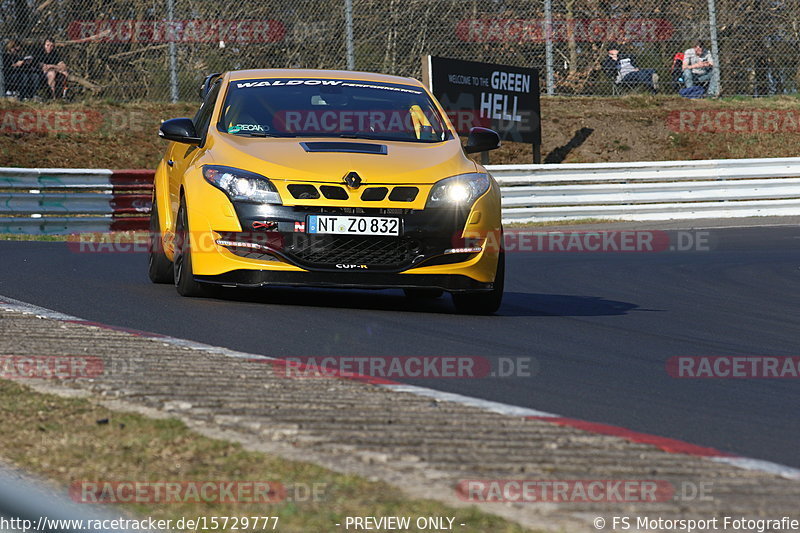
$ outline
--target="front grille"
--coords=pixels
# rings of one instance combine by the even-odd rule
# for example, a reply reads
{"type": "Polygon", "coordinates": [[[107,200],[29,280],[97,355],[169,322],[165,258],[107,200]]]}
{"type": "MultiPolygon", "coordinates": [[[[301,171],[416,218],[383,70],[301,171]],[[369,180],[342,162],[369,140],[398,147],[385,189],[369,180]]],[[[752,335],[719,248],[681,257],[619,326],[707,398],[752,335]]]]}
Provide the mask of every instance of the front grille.
{"type": "MultiPolygon", "coordinates": [[[[360,190],[350,190],[354,198],[359,198],[364,202],[374,202],[387,200],[392,202],[405,203],[413,202],[419,195],[419,188],[415,186],[396,186],[390,189],[385,186],[370,186],[360,190]]],[[[349,199],[350,195],[346,189],[339,185],[316,185],[308,183],[292,183],[287,186],[289,192],[293,198],[300,200],[315,200],[323,197],[330,200],[344,201],[349,199]]]]}
{"type": "Polygon", "coordinates": [[[370,267],[399,268],[410,265],[415,257],[421,252],[421,244],[413,238],[405,237],[361,236],[295,234],[285,252],[298,262],[310,265],[327,266],[339,264],[362,264],[370,267]]]}
{"type": "Polygon", "coordinates": [[[293,208],[297,213],[307,214],[328,215],[326,214],[337,215],[410,215],[415,213],[414,209],[392,208],[353,207],[306,206],[296,206],[293,208]]]}
{"type": "Polygon", "coordinates": [[[288,186],[288,189],[294,198],[299,199],[317,199],[320,197],[319,193],[316,188],[312,185],[304,184],[292,184],[288,186]]]}
{"type": "Polygon", "coordinates": [[[388,192],[388,187],[372,187],[364,190],[361,195],[361,201],[382,201],[386,196],[388,192]]]}
{"type": "Polygon", "coordinates": [[[320,187],[320,188],[325,198],[335,200],[347,200],[349,197],[347,193],[344,188],[337,186],[330,186],[324,185],[320,187]]]}
{"type": "Polygon", "coordinates": [[[405,202],[411,202],[415,200],[417,196],[418,192],[418,187],[395,187],[392,191],[389,197],[390,201],[405,202]]]}

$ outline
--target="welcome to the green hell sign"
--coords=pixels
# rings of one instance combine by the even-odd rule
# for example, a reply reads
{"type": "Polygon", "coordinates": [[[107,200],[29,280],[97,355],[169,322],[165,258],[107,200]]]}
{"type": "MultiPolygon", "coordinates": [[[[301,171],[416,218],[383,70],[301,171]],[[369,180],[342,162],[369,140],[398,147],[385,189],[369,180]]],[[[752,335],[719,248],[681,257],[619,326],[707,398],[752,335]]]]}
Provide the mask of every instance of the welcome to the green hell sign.
{"type": "Polygon", "coordinates": [[[473,127],[490,127],[496,130],[503,140],[534,144],[535,161],[541,141],[541,131],[538,72],[531,68],[502,65],[427,56],[423,60],[423,80],[451,117],[458,117],[456,126],[459,133],[466,134],[473,127]]]}

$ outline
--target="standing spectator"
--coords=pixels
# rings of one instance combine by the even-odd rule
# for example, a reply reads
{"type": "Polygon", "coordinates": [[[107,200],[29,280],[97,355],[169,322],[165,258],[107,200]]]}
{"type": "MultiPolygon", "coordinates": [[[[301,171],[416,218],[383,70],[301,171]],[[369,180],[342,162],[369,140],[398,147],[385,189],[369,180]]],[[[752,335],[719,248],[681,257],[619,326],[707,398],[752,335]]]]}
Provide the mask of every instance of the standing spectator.
{"type": "Polygon", "coordinates": [[[711,54],[702,41],[697,41],[694,47],[687,49],[684,53],[683,66],[683,76],[685,87],[689,88],[694,86],[697,83],[709,83],[707,93],[713,96],[717,96],[719,91],[714,74],[714,63],[711,54]]]}
{"type": "Polygon", "coordinates": [[[27,99],[33,97],[38,87],[38,78],[32,56],[24,56],[20,44],[14,40],[8,40],[3,56],[3,69],[6,92],[7,95],[15,95],[22,99],[27,99]]]}
{"type": "Polygon", "coordinates": [[[34,56],[35,64],[39,65],[41,69],[41,75],[40,79],[47,84],[52,98],[63,97],[66,89],[66,82],[68,75],[67,67],[60,54],[55,48],[55,44],[53,38],[46,38],[42,46],[35,51],[34,56]]]}
{"type": "Polygon", "coordinates": [[[603,70],[617,85],[626,87],[645,86],[655,93],[658,89],[658,84],[659,78],[654,69],[639,69],[636,65],[634,57],[629,54],[620,53],[618,45],[613,43],[608,45],[608,54],[601,65],[603,70]]]}

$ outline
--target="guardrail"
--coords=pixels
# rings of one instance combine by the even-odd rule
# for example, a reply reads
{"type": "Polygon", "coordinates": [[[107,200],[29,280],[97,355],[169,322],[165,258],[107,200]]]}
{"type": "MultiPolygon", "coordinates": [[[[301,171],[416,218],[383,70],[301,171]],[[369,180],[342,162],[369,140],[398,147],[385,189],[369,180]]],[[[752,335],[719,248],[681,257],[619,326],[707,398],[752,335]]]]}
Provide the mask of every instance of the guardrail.
{"type": "Polygon", "coordinates": [[[529,222],[593,218],[646,221],[659,220],[789,215],[800,215],[800,158],[777,158],[773,159],[741,159],[671,162],[649,162],[541,165],[498,165],[487,167],[502,187],[503,222],[529,222]]]}
{"type": "MultiPolygon", "coordinates": [[[[522,165],[497,165],[488,167],[502,187],[503,219],[505,223],[584,219],[658,220],[790,215],[800,215],[800,158],[710,160],[706,161],[522,165]]],[[[0,233],[61,233],[98,232],[147,229],[151,201],[153,170],[23,169],[0,168],[0,233]]]]}
{"type": "Polygon", "coordinates": [[[149,170],[65,169],[38,169],[0,168],[0,233],[53,234],[134,230],[148,229],[154,171],[149,170]]]}

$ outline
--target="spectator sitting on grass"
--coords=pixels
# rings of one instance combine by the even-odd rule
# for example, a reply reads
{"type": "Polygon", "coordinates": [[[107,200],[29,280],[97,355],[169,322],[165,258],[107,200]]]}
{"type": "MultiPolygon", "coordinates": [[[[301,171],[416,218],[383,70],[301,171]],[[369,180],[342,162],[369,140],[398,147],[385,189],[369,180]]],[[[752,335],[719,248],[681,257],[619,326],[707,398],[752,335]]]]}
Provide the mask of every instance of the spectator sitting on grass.
{"type": "Polygon", "coordinates": [[[707,94],[714,96],[718,96],[718,89],[714,74],[714,63],[710,51],[706,49],[703,42],[698,41],[695,46],[686,50],[684,54],[683,65],[683,77],[686,89],[692,87],[697,83],[709,83],[707,94]]]}
{"type": "Polygon", "coordinates": [[[46,83],[50,91],[49,95],[53,98],[64,96],[64,92],[68,75],[67,68],[59,52],[55,50],[55,44],[53,38],[47,38],[34,55],[34,59],[41,69],[41,80],[46,83]]]}
{"type": "Polygon", "coordinates": [[[27,99],[34,96],[37,86],[37,78],[33,63],[31,56],[25,56],[19,43],[14,40],[8,40],[5,51],[3,55],[3,70],[5,81],[5,87],[7,91],[6,96],[17,96],[21,99],[27,99]]]}
{"type": "Polygon", "coordinates": [[[617,85],[628,87],[645,86],[655,93],[658,89],[658,76],[654,69],[639,69],[636,65],[634,57],[628,54],[620,53],[618,45],[613,43],[608,46],[608,54],[602,63],[602,69],[617,85]]]}

